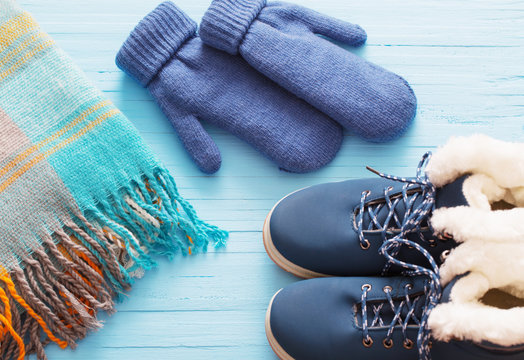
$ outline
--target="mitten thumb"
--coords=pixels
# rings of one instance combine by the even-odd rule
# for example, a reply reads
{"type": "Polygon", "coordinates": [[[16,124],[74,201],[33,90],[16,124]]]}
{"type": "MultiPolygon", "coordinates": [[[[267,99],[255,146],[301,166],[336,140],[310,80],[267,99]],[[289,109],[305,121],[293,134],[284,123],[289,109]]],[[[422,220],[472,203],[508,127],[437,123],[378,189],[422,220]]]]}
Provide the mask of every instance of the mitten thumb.
{"type": "Polygon", "coordinates": [[[362,45],[366,42],[367,36],[366,32],[358,25],[337,19],[298,5],[285,3],[272,3],[278,6],[277,4],[283,5],[296,19],[307,26],[314,34],[322,35],[350,46],[354,46],[357,47],[362,45]]]}
{"type": "Polygon", "coordinates": [[[270,23],[274,21],[281,23],[286,27],[294,21],[303,25],[315,34],[322,35],[351,46],[359,46],[365,43],[367,37],[366,33],[360,26],[336,19],[298,5],[282,2],[271,2],[267,5],[265,0],[214,0],[202,19],[199,32],[201,39],[207,44],[230,54],[236,55],[246,33],[255,19],[263,17],[262,13],[269,13],[266,17],[271,19],[270,23]]]}
{"type": "Polygon", "coordinates": [[[211,174],[219,170],[221,163],[221,156],[218,148],[216,144],[209,135],[195,116],[182,110],[177,110],[170,108],[168,118],[175,129],[184,147],[200,170],[206,173],[211,174]]]}

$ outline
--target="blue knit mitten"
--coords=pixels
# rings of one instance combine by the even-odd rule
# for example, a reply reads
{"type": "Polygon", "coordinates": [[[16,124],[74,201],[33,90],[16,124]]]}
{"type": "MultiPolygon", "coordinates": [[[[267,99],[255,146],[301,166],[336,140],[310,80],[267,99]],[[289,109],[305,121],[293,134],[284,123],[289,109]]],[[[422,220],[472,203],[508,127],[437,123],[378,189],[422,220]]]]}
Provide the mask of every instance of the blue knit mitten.
{"type": "Polygon", "coordinates": [[[212,173],[219,169],[221,162],[219,150],[209,135],[201,126],[200,119],[217,125],[249,143],[285,170],[293,172],[308,172],[323,166],[333,159],[340,147],[343,135],[340,125],[307,103],[282,88],[256,71],[239,56],[233,56],[204,45],[196,33],[197,25],[172,3],[166,2],[161,4],[141,21],[129,36],[117,55],[116,62],[119,67],[134,78],[149,90],[175,128],[185,148],[202,171],[212,173]]]}
{"type": "Polygon", "coordinates": [[[324,36],[351,46],[360,46],[366,41],[366,33],[359,26],[334,19],[298,5],[281,2],[271,2],[266,4],[266,0],[214,0],[204,16],[200,26],[200,36],[206,44],[233,54],[239,53],[255,68],[282,86],[330,116],[351,131],[368,140],[375,141],[387,141],[400,135],[413,119],[416,111],[416,99],[412,90],[404,79],[347,51],[318,35],[324,36]]]}

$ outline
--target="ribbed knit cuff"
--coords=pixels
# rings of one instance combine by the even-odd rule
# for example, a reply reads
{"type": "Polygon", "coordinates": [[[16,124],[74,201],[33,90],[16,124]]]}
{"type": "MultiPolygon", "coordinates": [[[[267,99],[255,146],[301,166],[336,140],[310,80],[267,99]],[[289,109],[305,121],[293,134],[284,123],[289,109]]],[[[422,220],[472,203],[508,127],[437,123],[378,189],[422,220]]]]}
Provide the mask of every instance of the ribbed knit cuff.
{"type": "Polygon", "coordinates": [[[116,63],[118,67],[146,87],[152,79],[164,65],[176,52],[181,45],[189,38],[196,34],[197,24],[191,19],[174,4],[170,2],[164,2],[158,6],[144,18],[139,23],[131,33],[120,49],[116,57],[116,63]]]}
{"type": "Polygon", "coordinates": [[[204,42],[209,45],[233,55],[238,54],[238,49],[248,29],[253,21],[258,15],[260,11],[266,4],[266,0],[214,0],[204,15],[200,25],[199,35],[204,42]]]}

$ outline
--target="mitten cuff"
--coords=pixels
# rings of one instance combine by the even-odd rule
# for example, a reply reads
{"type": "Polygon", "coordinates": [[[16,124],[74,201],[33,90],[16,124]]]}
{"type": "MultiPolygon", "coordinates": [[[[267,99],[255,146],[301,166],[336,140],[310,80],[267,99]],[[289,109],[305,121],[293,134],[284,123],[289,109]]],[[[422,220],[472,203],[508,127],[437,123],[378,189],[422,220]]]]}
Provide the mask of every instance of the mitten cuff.
{"type": "Polygon", "coordinates": [[[164,2],[158,6],[144,18],[139,23],[130,34],[119,51],[116,57],[116,62],[117,66],[129,75],[134,78],[145,87],[185,41],[196,34],[197,24],[171,2],[164,2]]]}
{"type": "Polygon", "coordinates": [[[233,55],[238,54],[238,49],[248,29],[253,21],[258,15],[260,11],[266,4],[266,0],[214,0],[204,15],[201,22],[199,33],[202,40],[209,45],[233,55]]]}

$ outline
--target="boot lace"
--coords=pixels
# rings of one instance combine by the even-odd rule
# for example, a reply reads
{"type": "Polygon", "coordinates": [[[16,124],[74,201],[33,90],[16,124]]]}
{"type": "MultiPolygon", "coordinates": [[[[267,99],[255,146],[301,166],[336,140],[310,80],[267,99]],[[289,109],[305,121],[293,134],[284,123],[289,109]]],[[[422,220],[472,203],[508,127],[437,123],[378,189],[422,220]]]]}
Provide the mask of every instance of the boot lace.
{"type": "Polygon", "coordinates": [[[417,345],[420,360],[431,360],[430,347],[430,331],[428,323],[428,319],[431,312],[440,301],[442,290],[440,280],[439,269],[437,264],[429,252],[419,244],[407,239],[406,235],[420,228],[421,222],[426,220],[429,215],[433,210],[435,205],[435,200],[436,188],[429,180],[423,169],[431,157],[431,153],[427,152],[423,157],[417,170],[417,175],[415,179],[407,179],[381,173],[377,173],[382,177],[406,183],[417,184],[422,188],[423,201],[412,210],[409,215],[406,215],[399,233],[393,237],[385,241],[380,249],[380,253],[385,256],[389,263],[398,265],[404,269],[403,274],[407,276],[425,276],[427,280],[425,291],[425,299],[419,324],[419,329],[417,337],[417,345]],[[396,259],[399,250],[402,245],[410,246],[420,252],[427,260],[429,266],[427,267],[409,263],[396,259]]]}
{"type": "Polygon", "coordinates": [[[414,344],[412,340],[408,338],[407,330],[410,325],[420,326],[420,320],[416,315],[416,308],[418,303],[423,301],[424,294],[410,294],[409,292],[412,288],[411,284],[404,285],[404,296],[394,299],[391,294],[392,288],[388,286],[382,288],[386,295],[387,300],[379,302],[371,301],[368,302],[367,297],[368,293],[371,289],[371,285],[366,284],[362,286],[361,305],[362,318],[363,340],[364,346],[369,347],[373,344],[373,339],[369,334],[369,330],[375,328],[383,329],[387,327],[386,337],[383,340],[383,345],[387,348],[391,348],[393,345],[392,337],[394,330],[400,328],[404,337],[403,346],[410,350],[414,344]],[[387,316],[391,320],[385,320],[387,316]]]}
{"type": "Polygon", "coordinates": [[[427,219],[434,207],[436,190],[433,184],[430,183],[423,172],[425,166],[431,157],[431,153],[429,152],[424,155],[417,168],[416,178],[411,179],[383,174],[369,167],[366,168],[376,174],[382,177],[405,183],[400,194],[392,194],[393,187],[388,187],[384,189],[384,199],[377,201],[367,201],[371,194],[369,190],[362,192],[359,208],[355,217],[356,220],[354,226],[359,238],[359,242],[362,249],[368,249],[371,243],[366,239],[365,231],[377,231],[381,234],[383,241],[393,237],[402,230],[410,229],[410,232],[417,232],[422,240],[431,244],[436,241],[433,239],[425,239],[422,234],[422,229],[428,226],[427,219]],[[388,211],[384,221],[381,223],[378,217],[379,212],[387,209],[388,211]],[[422,203],[415,207],[415,203],[422,198],[422,203]],[[403,205],[401,211],[398,205],[403,205]],[[365,225],[365,218],[369,219],[365,225]]]}
{"type": "Polygon", "coordinates": [[[399,235],[387,241],[381,247],[380,252],[391,262],[405,268],[404,275],[409,276],[418,276],[422,275],[428,278],[425,293],[425,300],[420,321],[420,325],[417,337],[417,343],[420,360],[431,360],[430,347],[431,347],[430,336],[430,331],[428,323],[429,316],[431,312],[439,302],[441,297],[442,291],[438,266],[429,252],[417,243],[406,239],[399,235]],[[391,253],[396,251],[402,245],[410,246],[422,253],[429,263],[429,268],[404,262],[395,258],[391,253]]]}

